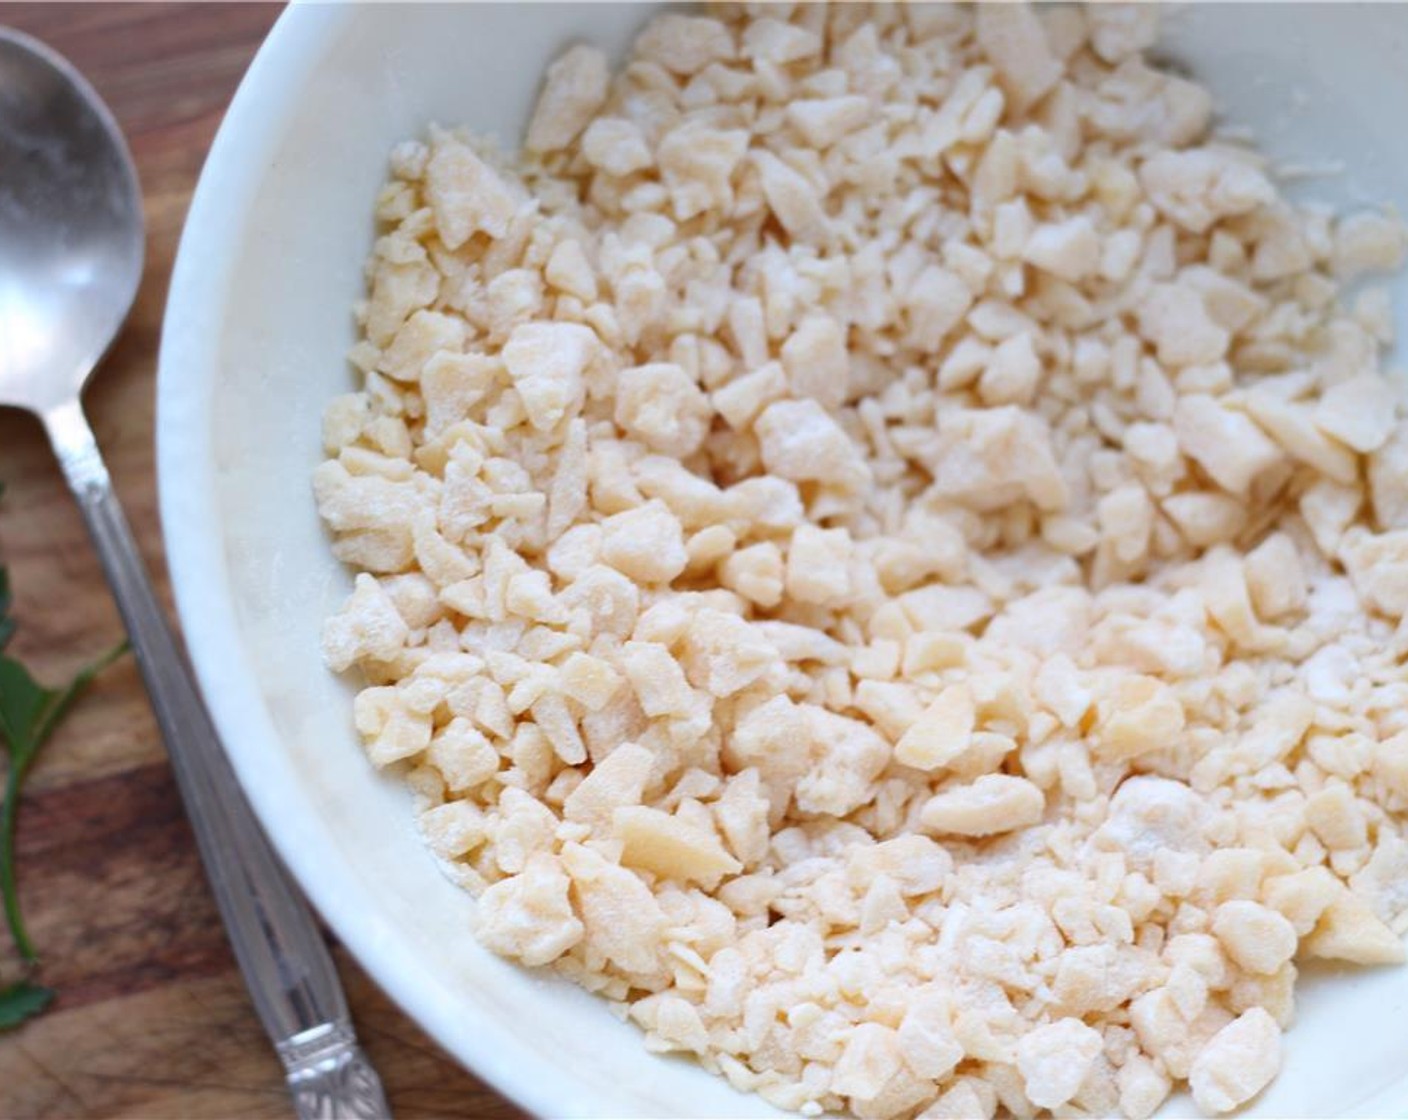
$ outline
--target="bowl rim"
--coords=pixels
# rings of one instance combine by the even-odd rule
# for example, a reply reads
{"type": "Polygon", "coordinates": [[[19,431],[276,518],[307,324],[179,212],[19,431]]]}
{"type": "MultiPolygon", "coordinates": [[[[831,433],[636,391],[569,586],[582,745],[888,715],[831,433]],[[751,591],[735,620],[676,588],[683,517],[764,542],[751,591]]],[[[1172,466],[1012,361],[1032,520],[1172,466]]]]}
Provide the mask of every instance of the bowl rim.
{"type": "Polygon", "coordinates": [[[383,992],[465,1068],[517,1105],[538,1116],[575,1115],[585,1107],[626,1114],[631,1103],[618,1092],[574,1082],[550,1057],[500,1029],[493,1017],[467,1003],[448,1000],[428,971],[385,951],[385,930],[373,919],[375,900],[349,867],[308,842],[307,807],[297,790],[266,779],[262,763],[281,750],[277,734],[259,715],[262,702],[253,676],[233,652],[241,647],[241,630],[230,594],[216,493],[212,411],[226,304],[240,254],[240,234],[284,129],[284,110],[355,15],[356,5],[294,2],[278,17],[242,79],[207,154],[184,224],[172,272],[159,346],[156,397],[156,456],[159,511],[173,596],[197,682],[227,755],[265,833],[317,912],[383,992]]]}

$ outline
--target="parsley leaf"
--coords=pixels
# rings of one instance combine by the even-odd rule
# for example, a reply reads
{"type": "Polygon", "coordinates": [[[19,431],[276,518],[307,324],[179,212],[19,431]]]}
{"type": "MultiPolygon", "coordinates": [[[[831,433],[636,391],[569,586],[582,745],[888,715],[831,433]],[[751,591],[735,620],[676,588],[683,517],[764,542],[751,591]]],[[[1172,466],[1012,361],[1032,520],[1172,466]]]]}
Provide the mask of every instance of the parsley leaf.
{"type": "Polygon", "coordinates": [[[11,1029],[44,1010],[55,994],[52,990],[35,984],[27,980],[22,980],[0,991],[0,1030],[11,1029]]]}
{"type": "MultiPolygon", "coordinates": [[[[0,566],[0,751],[7,759],[3,798],[0,802],[0,898],[11,937],[27,970],[32,970],[38,956],[25,927],[20,908],[15,867],[14,841],[20,794],[26,774],[56,725],[93,678],[128,648],[124,641],[81,670],[67,685],[53,690],[37,683],[22,663],[4,652],[17,627],[10,613],[12,600],[7,570],[0,566]]],[[[45,1009],[54,993],[25,978],[0,991],[0,1030],[10,1029],[45,1009]]]]}
{"type": "Polygon", "coordinates": [[[11,598],[8,573],[5,569],[0,568],[0,653],[4,650],[8,642],[15,632],[16,626],[15,620],[10,616],[11,598]]]}
{"type": "Polygon", "coordinates": [[[126,643],[122,643],[83,669],[62,689],[49,689],[38,685],[23,665],[8,655],[0,654],[0,748],[8,755],[9,763],[3,801],[0,805],[0,892],[8,925],[20,955],[27,964],[38,958],[20,913],[14,864],[14,835],[20,790],[27,772],[62,716],[97,674],[126,650],[126,643]]]}

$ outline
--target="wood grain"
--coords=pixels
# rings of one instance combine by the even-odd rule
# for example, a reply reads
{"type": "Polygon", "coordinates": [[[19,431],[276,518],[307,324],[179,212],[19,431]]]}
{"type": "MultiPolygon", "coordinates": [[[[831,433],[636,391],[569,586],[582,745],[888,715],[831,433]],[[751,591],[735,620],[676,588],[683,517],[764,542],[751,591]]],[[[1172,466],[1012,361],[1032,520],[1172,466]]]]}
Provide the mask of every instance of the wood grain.
{"type": "MultiPolygon", "coordinates": [[[[60,992],[51,1010],[18,1031],[0,1035],[0,1117],[10,1120],[51,1117],[225,1118],[290,1116],[280,1069],[253,1014],[209,895],[144,694],[130,659],[108,671],[65,722],[34,770],[22,810],[18,841],[25,913],[43,957],[41,978],[60,992]]],[[[235,86],[280,9],[273,4],[0,4],[0,22],[38,36],[76,63],[109,102],[129,138],[143,184],[149,237],[146,270],[133,315],[86,397],[91,417],[146,560],[169,603],[154,494],[153,383],[160,323],[176,244],[200,166],[235,86]]],[[[0,562],[11,567],[21,628],[13,647],[43,679],[56,680],[117,639],[121,629],[82,525],[35,422],[0,409],[0,562]]],[[[360,1033],[386,1084],[397,1117],[516,1117],[522,1114],[462,1070],[407,1020],[339,948],[338,961],[360,1033]]],[[[7,944],[0,949],[0,979],[14,970],[7,944]]]]}

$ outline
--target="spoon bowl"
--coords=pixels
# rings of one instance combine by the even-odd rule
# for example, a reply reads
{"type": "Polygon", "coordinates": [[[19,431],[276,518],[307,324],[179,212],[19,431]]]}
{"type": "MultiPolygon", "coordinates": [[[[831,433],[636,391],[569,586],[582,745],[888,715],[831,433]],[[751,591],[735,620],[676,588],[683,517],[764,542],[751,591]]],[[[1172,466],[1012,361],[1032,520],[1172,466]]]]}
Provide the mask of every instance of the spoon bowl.
{"type": "Polygon", "coordinates": [[[132,159],[115,120],[86,81],[63,58],[28,36],[0,27],[0,251],[0,403],[44,414],[80,391],[129,312],[142,276],[145,237],[140,187],[132,159]]]}

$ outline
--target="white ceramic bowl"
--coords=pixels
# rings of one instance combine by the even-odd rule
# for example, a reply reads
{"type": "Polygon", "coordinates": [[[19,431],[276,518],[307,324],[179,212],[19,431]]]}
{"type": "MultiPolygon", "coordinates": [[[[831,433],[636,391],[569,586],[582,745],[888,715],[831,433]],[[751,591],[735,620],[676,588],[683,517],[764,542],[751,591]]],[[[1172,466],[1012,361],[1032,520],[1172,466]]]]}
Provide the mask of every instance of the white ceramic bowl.
{"type": "MultiPolygon", "coordinates": [[[[351,583],[331,557],[310,496],[308,475],[320,458],[319,417],[325,401],[353,385],[342,355],[353,339],[350,306],[361,293],[362,263],[372,238],[371,210],[390,146],[436,122],[468,124],[515,144],[545,63],[570,40],[582,36],[620,53],[647,12],[639,5],[311,5],[294,7],[280,19],[238,91],[206,164],[181,244],[162,343],[158,419],[161,508],[175,592],[195,668],[241,781],[281,854],[332,927],[394,999],[464,1064],[530,1110],[546,1116],[726,1116],[772,1113],[687,1063],[653,1057],[599,1002],[558,979],[509,966],[475,945],[467,929],[471,900],[442,878],[414,832],[403,790],[370,770],[350,728],[351,687],[321,667],[318,628],[351,583]]],[[[1331,202],[1393,200],[1408,214],[1408,7],[1232,5],[1186,9],[1170,21],[1166,52],[1212,85],[1230,122],[1252,126],[1275,156],[1303,163],[1343,162],[1348,173],[1299,190],[1331,202]]],[[[1262,1116],[1404,1115],[1408,1110],[1408,969],[1359,972],[1306,983],[1282,1076],[1252,1111],[1262,1116]]],[[[1399,322],[1408,322],[1408,299],[1399,285],[1399,322]]],[[[1168,1115],[1191,1114],[1185,1102],[1173,1101],[1168,1115]]]]}

